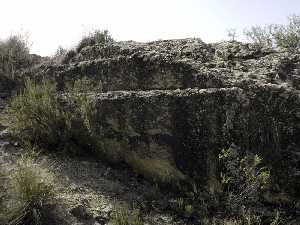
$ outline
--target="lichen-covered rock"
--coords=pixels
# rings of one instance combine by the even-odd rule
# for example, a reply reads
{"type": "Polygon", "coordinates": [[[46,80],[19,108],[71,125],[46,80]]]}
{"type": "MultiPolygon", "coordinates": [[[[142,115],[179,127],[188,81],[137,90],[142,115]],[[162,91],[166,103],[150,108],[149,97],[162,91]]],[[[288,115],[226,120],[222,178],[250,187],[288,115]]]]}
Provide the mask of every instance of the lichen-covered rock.
{"type": "Polygon", "coordinates": [[[199,39],[184,39],[159,41],[149,43],[125,42],[117,42],[106,45],[87,46],[64,62],[64,64],[44,64],[35,68],[35,77],[45,76],[56,80],[60,91],[80,77],[87,77],[102,83],[103,93],[95,93],[90,95],[96,102],[97,117],[93,128],[103,148],[116,150],[125,154],[133,152],[143,156],[143,160],[157,159],[164,160],[170,168],[179,170],[183,175],[178,177],[192,177],[212,188],[216,184],[217,156],[221,149],[227,147],[233,143],[240,146],[242,150],[260,153],[272,170],[272,180],[293,195],[300,195],[299,187],[300,117],[300,51],[291,52],[262,48],[256,45],[236,42],[222,42],[208,45],[199,39]]]}
{"type": "Polygon", "coordinates": [[[248,86],[248,89],[234,88],[191,89],[179,90],[112,92],[88,96],[97,100],[97,116],[95,130],[101,140],[110,140],[114,145],[105,146],[109,148],[119,145],[124,152],[137,152],[146,157],[166,160],[181,170],[184,174],[197,179],[204,184],[214,184],[216,173],[217,156],[221,149],[227,147],[233,143],[239,146],[245,151],[249,151],[260,154],[272,169],[273,179],[283,187],[294,194],[299,194],[299,190],[296,190],[299,182],[299,176],[296,172],[299,168],[299,162],[291,154],[299,154],[300,138],[300,96],[298,92],[275,85],[248,86]]]}
{"type": "Polygon", "coordinates": [[[198,87],[199,88],[211,88],[230,87],[234,86],[241,87],[245,87],[252,83],[266,84],[268,83],[284,85],[299,89],[300,77],[299,73],[300,67],[300,53],[296,52],[278,51],[262,48],[253,44],[245,44],[238,42],[222,42],[214,44],[207,44],[198,39],[184,39],[180,40],[172,40],[158,41],[149,43],[127,42],[117,42],[106,45],[95,45],[85,47],[65,64],[42,64],[30,73],[47,75],[57,80],[60,88],[64,88],[65,84],[83,76],[103,82],[103,91],[128,90],[181,89],[198,87]]]}

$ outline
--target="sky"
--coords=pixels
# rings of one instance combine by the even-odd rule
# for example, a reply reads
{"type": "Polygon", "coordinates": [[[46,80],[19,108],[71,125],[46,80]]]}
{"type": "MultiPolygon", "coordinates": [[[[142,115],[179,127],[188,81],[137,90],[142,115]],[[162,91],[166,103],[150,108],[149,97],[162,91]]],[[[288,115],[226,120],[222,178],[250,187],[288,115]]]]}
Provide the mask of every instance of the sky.
{"type": "Polygon", "coordinates": [[[192,37],[198,37],[207,42],[216,42],[227,38],[227,30],[231,28],[237,29],[238,33],[247,27],[272,23],[285,23],[287,16],[294,14],[300,15],[300,0],[150,0],[46,0],[0,0],[0,39],[4,39],[15,33],[27,33],[31,46],[31,52],[44,56],[54,54],[59,45],[65,48],[73,48],[82,36],[96,29],[108,29],[116,41],[122,40],[149,41],[161,39],[172,39],[192,37]]]}

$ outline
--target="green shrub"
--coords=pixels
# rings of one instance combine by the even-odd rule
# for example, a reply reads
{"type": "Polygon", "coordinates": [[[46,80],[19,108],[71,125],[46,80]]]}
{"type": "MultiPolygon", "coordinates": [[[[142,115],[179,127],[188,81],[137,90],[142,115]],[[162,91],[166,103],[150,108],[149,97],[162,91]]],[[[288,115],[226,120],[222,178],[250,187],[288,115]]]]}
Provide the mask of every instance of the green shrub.
{"type": "Polygon", "coordinates": [[[222,182],[226,200],[226,206],[230,211],[235,213],[239,213],[246,208],[247,209],[257,203],[262,192],[267,186],[269,182],[270,175],[270,171],[265,167],[261,165],[262,159],[258,155],[254,155],[250,154],[242,157],[235,148],[231,147],[231,148],[224,150],[220,153],[219,158],[223,166],[223,170],[221,174],[222,182]]]}
{"type": "Polygon", "coordinates": [[[73,49],[72,49],[68,51],[62,56],[61,56],[62,58],[60,62],[64,64],[66,64],[70,62],[72,58],[74,58],[76,55],[76,51],[73,49]]]}
{"type": "Polygon", "coordinates": [[[76,80],[72,84],[67,87],[69,95],[69,104],[75,106],[77,112],[80,116],[91,135],[93,132],[93,128],[95,123],[96,123],[95,119],[96,109],[96,103],[93,95],[91,95],[95,92],[102,92],[102,86],[101,82],[92,81],[92,80],[86,77],[83,77],[83,78],[76,80]]]}
{"type": "Polygon", "coordinates": [[[14,187],[16,188],[16,193],[20,201],[24,202],[29,203],[34,206],[43,204],[44,200],[46,200],[52,196],[52,188],[53,176],[46,169],[42,169],[35,161],[29,158],[23,158],[18,162],[13,179],[14,183],[15,183],[14,187]]]}
{"type": "Polygon", "coordinates": [[[219,169],[222,187],[221,192],[213,194],[204,189],[200,183],[200,185],[192,182],[192,191],[185,193],[185,197],[177,197],[173,203],[176,204],[169,206],[178,213],[187,217],[191,216],[198,218],[201,224],[228,225],[263,225],[261,224],[275,225],[284,224],[279,216],[278,212],[271,215],[266,215],[264,210],[261,212],[257,210],[257,205],[263,206],[261,197],[268,188],[270,177],[270,173],[269,169],[262,165],[262,159],[257,155],[249,153],[245,154],[239,153],[239,149],[233,145],[228,149],[222,150],[219,155],[220,165],[219,169]],[[212,210],[219,209],[223,207],[223,212],[221,217],[207,217],[212,210]]]}
{"type": "Polygon", "coordinates": [[[65,131],[68,125],[67,120],[69,119],[70,115],[62,110],[57,97],[56,88],[55,83],[45,80],[40,85],[33,81],[28,79],[25,82],[24,90],[17,96],[13,99],[9,109],[9,113],[12,121],[15,121],[11,125],[12,132],[24,142],[39,146],[43,148],[56,148],[61,143],[62,139],[65,139],[65,131]]]}
{"type": "Polygon", "coordinates": [[[53,151],[57,150],[61,151],[65,150],[71,153],[78,154],[84,153],[92,148],[92,139],[86,126],[80,115],[76,109],[79,107],[72,105],[68,105],[67,102],[62,102],[57,93],[55,84],[52,81],[44,80],[40,85],[31,80],[26,80],[24,90],[12,100],[9,110],[11,121],[15,121],[11,125],[11,129],[13,134],[22,140],[22,142],[30,146],[36,146],[42,149],[53,151]]]}
{"type": "Polygon", "coordinates": [[[254,26],[244,31],[245,36],[251,41],[261,46],[272,47],[286,48],[292,50],[296,48],[300,47],[300,16],[294,15],[289,17],[288,16],[288,21],[287,25],[273,24],[262,26],[254,26]]]}
{"type": "Polygon", "coordinates": [[[17,71],[21,69],[26,68],[32,64],[33,63],[32,59],[30,55],[29,46],[28,42],[25,36],[19,35],[14,35],[3,41],[0,40],[0,75],[9,77],[10,78],[14,79],[17,71]]]}
{"type": "Polygon", "coordinates": [[[105,44],[112,43],[114,40],[110,34],[108,30],[100,31],[102,30],[95,30],[95,31],[84,37],[82,39],[79,43],[76,48],[76,52],[80,52],[84,47],[91,46],[97,44],[105,44]]]}

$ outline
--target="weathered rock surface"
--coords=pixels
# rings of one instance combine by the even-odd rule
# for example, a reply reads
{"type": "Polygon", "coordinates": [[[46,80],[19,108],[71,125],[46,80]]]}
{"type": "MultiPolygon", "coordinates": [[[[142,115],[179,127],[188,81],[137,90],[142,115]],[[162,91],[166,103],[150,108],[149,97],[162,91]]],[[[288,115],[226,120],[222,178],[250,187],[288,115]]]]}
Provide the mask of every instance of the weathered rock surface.
{"type": "Polygon", "coordinates": [[[127,42],[119,42],[108,45],[96,45],[86,47],[62,64],[44,64],[36,68],[36,75],[49,76],[56,80],[60,89],[64,89],[66,84],[84,76],[100,82],[103,88],[103,93],[94,93],[89,96],[97,101],[97,117],[94,128],[100,140],[105,140],[104,148],[118,148],[122,151],[139,152],[148,157],[164,159],[188,176],[196,178],[209,186],[215,182],[217,152],[233,143],[241,147],[242,151],[249,151],[261,154],[271,168],[274,181],[292,194],[299,196],[300,132],[300,52],[276,51],[272,49],[264,49],[254,45],[235,42],[224,42],[213,44],[207,44],[198,39],[184,39],[182,40],[170,40],[147,43],[127,42]]]}
{"type": "Polygon", "coordinates": [[[299,76],[300,64],[300,52],[289,53],[285,51],[277,52],[271,49],[266,49],[250,44],[244,44],[237,42],[224,42],[213,44],[207,44],[198,39],[184,39],[180,40],[171,40],[159,41],[148,43],[126,42],[119,42],[108,45],[97,45],[85,47],[77,54],[73,57],[69,59],[69,63],[65,64],[45,64],[37,67],[35,72],[46,74],[56,79],[62,88],[66,82],[67,82],[86,75],[90,78],[101,81],[103,86],[103,91],[124,90],[142,90],[165,89],[182,89],[195,87],[199,88],[228,87],[236,86],[241,87],[246,87],[250,84],[257,83],[268,83],[285,85],[299,90],[300,80],[299,76]]]}
{"type": "Polygon", "coordinates": [[[299,154],[300,138],[300,114],[293,110],[300,109],[300,93],[273,85],[250,86],[247,90],[239,88],[187,89],[183,90],[112,92],[89,96],[97,99],[97,121],[95,128],[101,139],[108,140],[106,148],[120,148],[124,150],[139,152],[148,157],[157,157],[171,161],[183,172],[205,183],[212,181],[215,177],[217,155],[222,148],[229,147],[233,142],[245,151],[259,153],[272,168],[277,181],[288,189],[296,188],[295,184],[299,183],[299,177],[296,172],[300,170],[298,161],[291,155],[299,154]]]}

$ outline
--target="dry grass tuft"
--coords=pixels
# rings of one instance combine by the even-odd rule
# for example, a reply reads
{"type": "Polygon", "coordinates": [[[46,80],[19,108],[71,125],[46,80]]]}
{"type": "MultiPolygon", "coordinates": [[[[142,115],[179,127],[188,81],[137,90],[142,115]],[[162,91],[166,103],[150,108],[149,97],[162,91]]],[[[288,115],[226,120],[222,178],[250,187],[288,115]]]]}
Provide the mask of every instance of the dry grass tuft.
{"type": "Polygon", "coordinates": [[[12,175],[8,176],[9,180],[7,184],[5,199],[2,204],[2,220],[6,222],[3,224],[16,225],[21,225],[43,224],[47,219],[47,211],[50,205],[52,204],[54,195],[54,187],[53,185],[54,177],[46,168],[42,168],[36,161],[29,157],[22,157],[17,163],[16,168],[11,171],[12,175]]]}
{"type": "Polygon", "coordinates": [[[115,213],[113,216],[111,222],[110,220],[110,224],[115,225],[144,225],[143,220],[140,214],[140,211],[136,209],[134,209],[131,211],[125,206],[120,206],[115,208],[115,213]]]}

